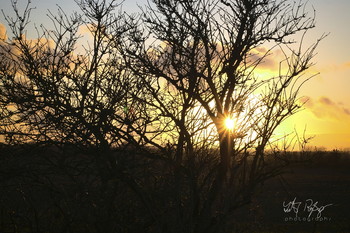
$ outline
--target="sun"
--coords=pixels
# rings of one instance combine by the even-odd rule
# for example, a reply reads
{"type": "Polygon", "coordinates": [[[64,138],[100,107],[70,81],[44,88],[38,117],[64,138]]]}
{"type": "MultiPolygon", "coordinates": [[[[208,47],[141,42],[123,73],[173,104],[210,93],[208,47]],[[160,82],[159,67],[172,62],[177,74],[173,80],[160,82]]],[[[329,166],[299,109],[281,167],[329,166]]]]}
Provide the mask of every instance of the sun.
{"type": "Polygon", "coordinates": [[[229,130],[233,130],[235,125],[235,123],[233,119],[229,117],[225,119],[225,127],[229,130]]]}

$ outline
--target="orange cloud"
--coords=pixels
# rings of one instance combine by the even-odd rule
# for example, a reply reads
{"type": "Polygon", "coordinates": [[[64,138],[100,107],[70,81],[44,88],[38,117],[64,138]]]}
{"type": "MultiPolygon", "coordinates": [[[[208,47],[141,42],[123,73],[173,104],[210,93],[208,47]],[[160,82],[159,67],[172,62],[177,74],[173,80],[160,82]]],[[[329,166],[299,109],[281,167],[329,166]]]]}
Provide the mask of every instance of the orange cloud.
{"type": "MultiPolygon", "coordinates": [[[[0,48],[3,52],[4,53],[10,53],[17,56],[21,54],[21,52],[19,49],[19,38],[15,38],[9,39],[7,35],[6,26],[0,23],[0,44],[1,48],[0,48]]],[[[55,47],[55,43],[52,39],[44,37],[36,38],[32,39],[25,36],[25,34],[22,34],[20,39],[24,41],[26,45],[30,49],[32,49],[33,53],[39,53],[47,49],[51,49],[55,47]]],[[[41,56],[40,53],[39,56],[41,56]]]]}
{"type": "Polygon", "coordinates": [[[4,25],[0,23],[0,40],[7,40],[7,36],[6,29],[5,25],[4,25]]]}
{"type": "Polygon", "coordinates": [[[263,58],[261,62],[258,67],[260,69],[272,71],[278,71],[279,69],[279,65],[280,61],[284,59],[282,55],[281,49],[277,49],[270,51],[265,47],[261,46],[252,50],[250,59],[253,61],[256,61],[262,58],[263,58]],[[262,57],[265,56],[264,58],[262,57]]]}
{"type": "Polygon", "coordinates": [[[4,58],[3,56],[9,52],[7,51],[11,51],[11,47],[7,45],[7,43],[8,39],[5,25],[4,25],[0,23],[0,57],[1,55],[0,59],[3,60],[4,58]]]}
{"type": "Polygon", "coordinates": [[[350,109],[346,107],[343,103],[337,103],[328,97],[323,96],[316,100],[310,97],[304,97],[299,100],[304,103],[304,107],[311,112],[318,118],[329,118],[339,120],[344,120],[344,118],[350,118],[350,109]]]}
{"type": "MultiPolygon", "coordinates": [[[[88,24],[84,24],[79,26],[78,30],[78,34],[80,34],[80,36],[87,37],[87,39],[93,39],[93,32],[97,30],[96,29],[97,25],[89,23],[88,24]]],[[[106,34],[104,35],[107,35],[106,30],[107,29],[103,26],[102,25],[103,29],[102,27],[102,32],[106,34]]]]}
{"type": "Polygon", "coordinates": [[[91,30],[93,29],[93,25],[89,24],[85,25],[87,24],[82,24],[84,25],[80,25],[78,29],[78,33],[81,34],[86,34],[91,36],[91,30]]]}
{"type": "Polygon", "coordinates": [[[350,60],[349,62],[345,62],[341,64],[330,64],[325,66],[319,67],[319,70],[322,72],[329,73],[329,72],[342,71],[350,69],[350,60]]]}
{"type": "Polygon", "coordinates": [[[319,102],[323,104],[324,105],[329,105],[330,106],[335,105],[335,103],[327,97],[321,97],[319,100],[319,102]]]}

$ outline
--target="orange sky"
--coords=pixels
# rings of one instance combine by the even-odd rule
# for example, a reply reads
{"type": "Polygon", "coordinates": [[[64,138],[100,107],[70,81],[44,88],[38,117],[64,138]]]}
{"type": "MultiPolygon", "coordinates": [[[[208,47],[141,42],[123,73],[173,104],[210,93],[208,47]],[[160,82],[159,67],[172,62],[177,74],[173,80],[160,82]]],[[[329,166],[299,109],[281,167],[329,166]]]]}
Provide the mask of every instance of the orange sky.
{"type": "Polygon", "coordinates": [[[330,33],[319,46],[317,55],[314,60],[318,64],[312,69],[320,72],[320,75],[309,81],[302,90],[302,94],[310,99],[305,106],[305,111],[299,113],[291,119],[287,123],[291,124],[296,123],[300,128],[307,124],[307,132],[315,137],[310,143],[316,146],[331,149],[350,149],[350,51],[348,39],[350,36],[349,21],[350,23],[350,1],[346,0],[313,0],[308,2],[313,5],[316,10],[317,23],[315,29],[310,33],[309,38],[315,37],[323,33],[330,33]]]}
{"type": "MultiPolygon", "coordinates": [[[[306,42],[310,43],[314,41],[324,33],[330,33],[329,36],[322,41],[318,49],[318,54],[314,60],[317,64],[312,68],[312,72],[321,72],[318,76],[307,82],[301,92],[302,99],[310,99],[304,107],[304,111],[298,113],[290,118],[278,129],[277,133],[281,134],[290,132],[296,129],[301,132],[307,127],[307,134],[316,136],[309,145],[331,149],[350,149],[350,48],[348,40],[350,37],[350,14],[348,13],[350,9],[350,1],[346,0],[309,0],[309,6],[315,7],[317,20],[316,28],[309,33],[306,42]]],[[[48,21],[46,14],[48,9],[56,13],[56,3],[69,13],[72,9],[77,9],[73,0],[48,0],[44,1],[36,0],[32,0],[32,5],[37,7],[32,15],[32,21],[38,25],[48,21]]],[[[131,2],[126,0],[123,9],[128,12],[134,12],[138,11],[136,4],[143,5],[147,2],[144,0],[138,0],[131,2]]],[[[10,0],[2,0],[0,7],[5,12],[11,12],[11,7],[10,0]]],[[[6,24],[2,15],[0,17],[0,37],[4,37],[5,24],[6,24]]]]}

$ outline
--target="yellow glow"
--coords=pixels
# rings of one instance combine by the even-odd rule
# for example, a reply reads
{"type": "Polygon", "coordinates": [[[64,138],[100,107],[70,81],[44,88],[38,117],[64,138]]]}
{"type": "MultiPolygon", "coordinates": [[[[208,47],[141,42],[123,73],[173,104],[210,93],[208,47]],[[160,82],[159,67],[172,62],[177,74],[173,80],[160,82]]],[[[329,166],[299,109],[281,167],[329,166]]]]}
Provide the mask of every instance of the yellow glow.
{"type": "Polygon", "coordinates": [[[235,125],[235,124],[234,120],[228,117],[228,118],[225,119],[225,127],[229,130],[233,130],[235,125]]]}

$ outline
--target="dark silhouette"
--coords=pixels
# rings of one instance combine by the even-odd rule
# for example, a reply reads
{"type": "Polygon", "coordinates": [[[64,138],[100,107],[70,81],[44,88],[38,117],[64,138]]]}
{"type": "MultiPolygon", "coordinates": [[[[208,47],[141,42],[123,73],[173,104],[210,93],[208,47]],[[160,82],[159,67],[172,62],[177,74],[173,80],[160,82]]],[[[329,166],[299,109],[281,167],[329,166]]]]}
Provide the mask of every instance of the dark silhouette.
{"type": "MultiPolygon", "coordinates": [[[[5,220],[4,230],[21,227],[19,231],[60,232],[229,232],[237,209],[250,203],[256,191],[266,180],[279,174],[287,163],[286,149],[279,151],[272,142],[273,133],[282,122],[301,108],[298,98],[299,89],[310,77],[304,78],[305,71],[312,65],[311,61],[320,39],[306,49],[301,46],[306,32],[314,26],[314,16],[309,17],[303,3],[290,3],[286,1],[245,0],[232,1],[218,0],[181,1],[175,0],[156,0],[139,15],[115,13],[119,5],[114,1],[82,0],[77,2],[82,12],[67,16],[60,7],[57,13],[48,13],[55,30],[40,27],[37,40],[29,40],[24,33],[31,11],[30,4],[21,15],[13,0],[15,18],[5,17],[14,39],[0,41],[0,133],[7,139],[2,151],[16,150],[14,157],[32,161],[28,167],[21,163],[17,167],[26,171],[17,177],[9,171],[3,173],[15,179],[8,192],[23,196],[27,220],[23,220],[9,213],[5,220]],[[257,72],[277,49],[283,58],[277,63],[275,76],[261,77],[257,72]],[[84,47],[78,31],[84,27],[92,37],[84,47]],[[230,128],[224,125],[227,118],[233,119],[234,126],[230,128]],[[37,197],[32,199],[33,195],[43,196],[44,204],[37,197]],[[302,40],[294,41],[299,34],[302,40]],[[22,184],[27,187],[17,189],[22,184]]],[[[7,210],[22,209],[18,206],[6,206],[7,210]]],[[[6,157],[5,161],[12,161],[12,157],[6,157]]]]}
{"type": "MultiPolygon", "coordinates": [[[[302,105],[297,103],[299,89],[305,80],[301,75],[312,65],[311,59],[319,41],[312,45],[303,52],[301,46],[293,46],[296,42],[290,36],[297,34],[303,35],[314,26],[314,18],[307,15],[304,4],[290,4],[286,1],[156,1],[144,11],[142,28],[156,40],[151,46],[147,46],[149,37],[142,37],[138,34],[131,34],[127,45],[123,46],[127,52],[125,58],[133,72],[148,83],[167,83],[164,87],[157,85],[145,85],[153,98],[139,100],[156,107],[165,119],[172,121],[178,134],[174,141],[177,147],[174,153],[176,165],[181,168],[189,160],[193,168],[199,159],[197,152],[215,145],[218,149],[217,166],[212,166],[209,178],[201,179],[202,175],[194,170],[188,175],[176,170],[175,177],[179,186],[176,190],[178,199],[184,198],[183,176],[189,176],[194,181],[189,188],[193,190],[191,195],[194,205],[189,207],[178,200],[179,210],[177,226],[182,226],[186,223],[188,228],[195,232],[216,232],[225,231],[225,225],[237,208],[250,202],[255,190],[264,180],[276,175],[280,170],[267,161],[273,154],[265,152],[277,127],[285,119],[299,110],[302,105]],[[276,47],[284,55],[275,76],[259,77],[256,71],[263,65],[276,47]],[[237,119],[235,129],[229,129],[224,125],[227,118],[237,119]],[[200,137],[209,127],[213,127],[214,137],[200,137]],[[189,217],[184,213],[193,213],[192,222],[186,222],[189,217]],[[204,113],[203,119],[198,117],[200,110],[204,113]],[[142,40],[145,46],[138,46],[142,40]]],[[[174,228],[174,233],[182,230],[174,228]]]]}

